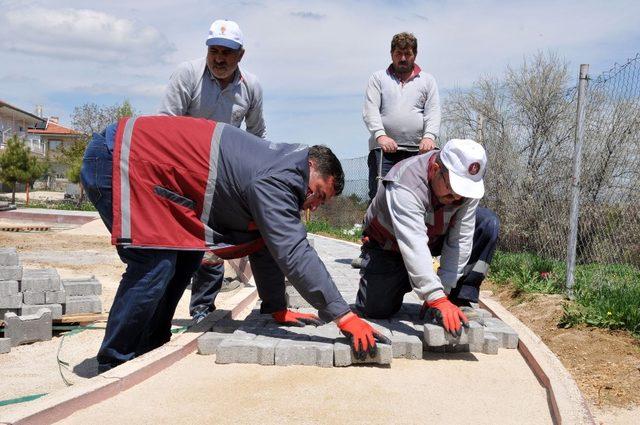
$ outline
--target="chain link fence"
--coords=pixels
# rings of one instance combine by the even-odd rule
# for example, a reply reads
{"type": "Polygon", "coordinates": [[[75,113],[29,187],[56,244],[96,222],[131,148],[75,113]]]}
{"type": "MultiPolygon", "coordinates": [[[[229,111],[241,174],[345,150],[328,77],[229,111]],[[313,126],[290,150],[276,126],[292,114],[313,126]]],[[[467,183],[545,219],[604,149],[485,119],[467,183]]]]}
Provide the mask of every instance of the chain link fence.
{"type": "MultiPolygon", "coordinates": [[[[443,106],[443,119],[440,141],[456,138],[472,138],[483,144],[488,153],[489,167],[485,180],[486,194],[481,204],[496,211],[501,221],[500,249],[515,252],[532,252],[544,258],[566,261],[570,228],[570,209],[572,194],[574,151],[577,117],[577,85],[566,64],[555,55],[541,53],[528,60],[520,68],[508,68],[503,77],[479,79],[471,89],[457,90],[449,94],[443,106]]],[[[583,141],[577,240],[577,263],[621,263],[640,266],[640,55],[621,65],[616,65],[609,71],[591,80],[587,90],[583,141]]],[[[324,206],[314,213],[312,218],[323,220],[336,227],[348,228],[361,222],[368,203],[367,162],[364,157],[342,160],[346,178],[345,192],[328,206],[324,206]]]]}

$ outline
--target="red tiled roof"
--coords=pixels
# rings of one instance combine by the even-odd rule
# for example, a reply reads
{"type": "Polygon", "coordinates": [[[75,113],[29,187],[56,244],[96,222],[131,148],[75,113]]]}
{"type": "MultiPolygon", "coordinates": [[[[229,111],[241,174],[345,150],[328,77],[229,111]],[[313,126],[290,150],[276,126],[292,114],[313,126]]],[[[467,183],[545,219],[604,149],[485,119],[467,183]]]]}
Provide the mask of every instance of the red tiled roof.
{"type": "Polygon", "coordinates": [[[29,129],[27,133],[36,134],[43,134],[66,135],[81,135],[81,133],[77,131],[63,126],[52,121],[48,121],[47,124],[46,129],[42,130],[34,129],[29,129]]]}

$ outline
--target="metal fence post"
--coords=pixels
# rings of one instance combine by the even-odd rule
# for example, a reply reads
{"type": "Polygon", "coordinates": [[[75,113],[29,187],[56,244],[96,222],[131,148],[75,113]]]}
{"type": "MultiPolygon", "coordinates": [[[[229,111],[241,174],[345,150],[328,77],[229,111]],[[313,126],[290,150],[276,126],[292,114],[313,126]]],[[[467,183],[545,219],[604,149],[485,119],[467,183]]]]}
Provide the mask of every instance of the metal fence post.
{"type": "Polygon", "coordinates": [[[576,253],[578,226],[580,194],[580,179],[585,116],[585,110],[588,80],[588,76],[589,64],[581,64],[580,67],[577,104],[577,115],[572,176],[572,198],[570,214],[570,228],[567,251],[566,290],[568,298],[574,300],[574,274],[576,258],[576,253]]]}

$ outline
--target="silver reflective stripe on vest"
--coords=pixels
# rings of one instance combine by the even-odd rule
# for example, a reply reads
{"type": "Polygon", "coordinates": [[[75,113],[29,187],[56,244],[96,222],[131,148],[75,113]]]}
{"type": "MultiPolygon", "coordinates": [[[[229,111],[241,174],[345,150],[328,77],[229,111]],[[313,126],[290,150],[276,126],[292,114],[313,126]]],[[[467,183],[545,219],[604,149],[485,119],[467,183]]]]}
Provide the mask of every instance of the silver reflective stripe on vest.
{"type": "Polygon", "coordinates": [[[127,122],[125,126],[121,147],[120,162],[120,181],[121,203],[120,207],[121,211],[121,239],[131,239],[131,216],[130,193],[129,164],[132,134],[135,122],[137,118],[130,118],[127,122]]]}
{"type": "Polygon", "coordinates": [[[209,165],[209,173],[203,203],[203,208],[200,220],[204,224],[205,236],[205,245],[211,245],[214,243],[213,238],[213,231],[208,225],[211,212],[211,208],[215,190],[217,178],[217,171],[219,159],[220,143],[221,135],[225,125],[224,123],[217,122],[211,139],[209,165]]]}

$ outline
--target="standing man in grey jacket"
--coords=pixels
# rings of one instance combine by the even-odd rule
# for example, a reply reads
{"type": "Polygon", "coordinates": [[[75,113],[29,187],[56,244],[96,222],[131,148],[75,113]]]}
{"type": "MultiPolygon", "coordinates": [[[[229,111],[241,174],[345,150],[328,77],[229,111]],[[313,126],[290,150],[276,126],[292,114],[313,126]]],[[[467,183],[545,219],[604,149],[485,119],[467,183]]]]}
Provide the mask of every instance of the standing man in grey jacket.
{"type": "Polygon", "coordinates": [[[371,200],[375,197],[378,185],[378,177],[382,178],[397,162],[420,153],[425,153],[435,148],[440,126],[441,114],[439,95],[436,82],[433,76],[423,71],[415,62],[418,51],[417,40],[413,34],[404,32],[395,35],[391,42],[391,54],[392,64],[386,69],[375,72],[370,78],[366,89],[363,118],[370,133],[369,146],[370,151],[368,159],[369,173],[369,196],[371,200]]]}
{"type": "MultiPolygon", "coordinates": [[[[206,57],[182,63],[171,77],[158,114],[174,116],[188,116],[213,120],[230,124],[239,128],[244,120],[248,132],[262,138],[266,138],[266,128],[263,116],[262,101],[262,89],[257,79],[253,74],[239,68],[239,64],[245,52],[242,32],[236,22],[227,20],[216,20],[211,25],[206,42],[208,49],[206,57]]],[[[196,321],[200,320],[214,309],[214,302],[217,295],[223,287],[224,267],[221,260],[207,256],[193,278],[190,312],[196,321]]]]}

